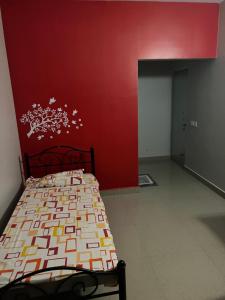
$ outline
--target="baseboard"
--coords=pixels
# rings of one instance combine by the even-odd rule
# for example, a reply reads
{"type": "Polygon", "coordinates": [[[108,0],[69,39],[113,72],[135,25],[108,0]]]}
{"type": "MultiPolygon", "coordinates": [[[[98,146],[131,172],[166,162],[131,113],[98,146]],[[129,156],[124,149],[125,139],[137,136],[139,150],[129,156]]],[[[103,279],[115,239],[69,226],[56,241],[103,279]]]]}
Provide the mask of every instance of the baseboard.
{"type": "Polygon", "coordinates": [[[12,200],[11,201],[8,207],[3,215],[0,220],[0,236],[3,233],[14,210],[22,194],[24,189],[24,186],[22,182],[16,194],[12,200]]]}
{"type": "Polygon", "coordinates": [[[203,183],[212,190],[225,199],[225,191],[213,183],[209,180],[204,177],[196,172],[186,165],[184,165],[185,170],[186,170],[192,175],[203,183]]]}
{"type": "Polygon", "coordinates": [[[140,157],[139,159],[139,163],[144,163],[155,162],[159,161],[170,160],[170,156],[156,156],[154,157],[140,157]]]}

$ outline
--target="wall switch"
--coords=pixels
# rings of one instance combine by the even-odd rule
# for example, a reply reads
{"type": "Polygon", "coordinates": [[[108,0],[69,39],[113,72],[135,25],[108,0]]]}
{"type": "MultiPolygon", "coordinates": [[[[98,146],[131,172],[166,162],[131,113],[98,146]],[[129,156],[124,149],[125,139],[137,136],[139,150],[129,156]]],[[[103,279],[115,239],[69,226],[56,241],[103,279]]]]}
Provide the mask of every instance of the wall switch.
{"type": "Polygon", "coordinates": [[[197,128],[198,126],[198,122],[197,121],[191,120],[190,122],[190,126],[195,127],[197,128]]]}

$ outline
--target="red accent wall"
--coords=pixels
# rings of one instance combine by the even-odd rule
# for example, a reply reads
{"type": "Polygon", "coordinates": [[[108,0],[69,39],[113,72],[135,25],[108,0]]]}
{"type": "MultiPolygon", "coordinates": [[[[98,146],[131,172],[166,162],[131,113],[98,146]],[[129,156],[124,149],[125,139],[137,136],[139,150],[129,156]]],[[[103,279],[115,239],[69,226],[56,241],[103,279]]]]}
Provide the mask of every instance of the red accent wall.
{"type": "Polygon", "coordinates": [[[6,42],[15,102],[22,152],[35,152],[49,146],[59,144],[68,144],[80,147],[88,147],[92,144],[96,151],[96,160],[97,176],[103,188],[111,188],[137,185],[138,165],[138,99],[137,93],[138,77],[138,59],[149,59],[216,58],[219,5],[215,4],[171,3],[147,2],[79,2],[72,0],[23,0],[17,1],[9,0],[2,6],[2,11],[6,42]],[[31,108],[32,103],[39,103],[44,106],[50,97],[56,97],[58,105],[62,106],[66,103],[71,108],[75,106],[83,120],[84,126],[78,130],[71,130],[69,134],[54,135],[52,140],[48,137],[39,141],[34,135],[29,139],[26,134],[28,128],[18,121],[22,114],[31,108]]]}

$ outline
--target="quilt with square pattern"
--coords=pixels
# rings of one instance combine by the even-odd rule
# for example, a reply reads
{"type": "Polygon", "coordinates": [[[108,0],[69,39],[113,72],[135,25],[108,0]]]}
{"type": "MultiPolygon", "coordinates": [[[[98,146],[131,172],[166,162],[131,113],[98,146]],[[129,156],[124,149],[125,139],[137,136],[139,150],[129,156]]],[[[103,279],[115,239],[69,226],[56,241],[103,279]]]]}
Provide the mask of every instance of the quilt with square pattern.
{"type": "MultiPolygon", "coordinates": [[[[86,184],[80,185],[60,187],[40,188],[26,188],[16,207],[4,232],[0,237],[0,286],[4,285],[13,280],[27,273],[44,268],[55,266],[75,266],[93,270],[109,270],[115,268],[118,262],[111,232],[108,223],[104,205],[100,195],[96,179],[92,182],[93,177],[86,175],[85,180],[86,184]]],[[[72,272],[67,270],[60,270],[36,275],[29,280],[47,281],[59,279],[72,272]]]]}

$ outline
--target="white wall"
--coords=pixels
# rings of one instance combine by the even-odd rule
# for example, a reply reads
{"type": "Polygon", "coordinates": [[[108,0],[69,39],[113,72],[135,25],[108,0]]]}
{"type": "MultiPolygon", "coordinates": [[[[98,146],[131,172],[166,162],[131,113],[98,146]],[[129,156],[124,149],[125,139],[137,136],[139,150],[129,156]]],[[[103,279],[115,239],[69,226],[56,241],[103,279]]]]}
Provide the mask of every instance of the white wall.
{"type": "Polygon", "coordinates": [[[18,190],[21,183],[21,179],[18,159],[20,152],[19,142],[16,121],[13,98],[9,72],[6,52],[2,25],[1,10],[0,13],[0,219],[18,190]]]}
{"type": "Polygon", "coordinates": [[[172,76],[166,63],[162,62],[141,62],[139,65],[139,158],[144,157],[170,156],[170,145],[171,123],[171,103],[172,81],[172,76]]]}

